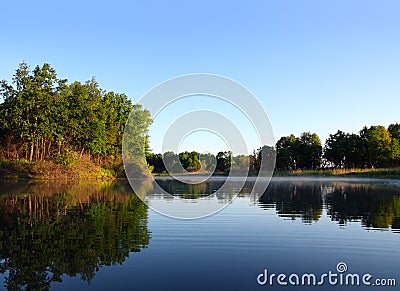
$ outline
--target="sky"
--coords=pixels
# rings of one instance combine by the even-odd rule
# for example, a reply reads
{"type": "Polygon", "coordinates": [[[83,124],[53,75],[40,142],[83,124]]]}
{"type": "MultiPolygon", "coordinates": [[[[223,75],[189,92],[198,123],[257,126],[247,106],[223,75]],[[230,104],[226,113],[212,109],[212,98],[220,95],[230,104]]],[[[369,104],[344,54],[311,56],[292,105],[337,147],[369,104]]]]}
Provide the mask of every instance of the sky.
{"type": "MultiPolygon", "coordinates": [[[[2,42],[0,46],[0,79],[10,80],[19,63],[25,61],[32,67],[48,62],[56,69],[59,77],[83,82],[95,76],[101,88],[127,94],[135,103],[149,90],[161,82],[177,76],[193,73],[210,73],[226,76],[244,85],[257,97],[267,113],[273,127],[276,141],[282,136],[310,131],[318,133],[322,141],[339,129],[356,133],[365,125],[385,125],[400,122],[400,5],[400,1],[334,0],[221,1],[151,1],[6,1],[2,4],[0,22],[2,29],[2,42]]],[[[225,143],[221,138],[211,133],[197,132],[181,142],[181,150],[195,150],[215,152],[225,143]]],[[[155,121],[150,130],[150,144],[154,152],[161,152],[162,131],[157,127],[176,117],[177,112],[184,112],[188,103],[183,100],[164,112],[165,117],[155,121]]],[[[211,103],[216,111],[222,110],[241,126],[247,127],[224,103],[211,103]]],[[[258,140],[246,136],[250,148],[259,147],[258,140]]]]}

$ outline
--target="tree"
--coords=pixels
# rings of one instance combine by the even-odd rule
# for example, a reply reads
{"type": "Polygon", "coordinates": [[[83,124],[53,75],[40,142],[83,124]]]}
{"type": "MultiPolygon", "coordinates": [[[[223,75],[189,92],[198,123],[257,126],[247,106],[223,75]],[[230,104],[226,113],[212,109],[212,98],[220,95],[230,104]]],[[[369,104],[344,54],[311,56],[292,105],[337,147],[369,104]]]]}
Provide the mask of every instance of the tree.
{"type": "Polygon", "coordinates": [[[64,89],[66,81],[58,79],[55,71],[49,64],[45,64],[41,67],[37,66],[32,73],[26,63],[21,63],[15,73],[13,80],[14,87],[3,80],[1,87],[1,91],[4,101],[2,110],[4,115],[9,121],[3,121],[2,127],[9,130],[11,135],[19,139],[26,149],[26,158],[31,161],[35,159],[43,159],[46,153],[46,149],[51,140],[55,138],[57,134],[57,128],[52,127],[52,123],[59,117],[59,99],[60,91],[64,89]]]}
{"type": "Polygon", "coordinates": [[[300,138],[298,138],[293,135],[283,137],[277,142],[275,147],[277,156],[276,159],[276,166],[280,169],[288,170],[303,169],[316,169],[321,166],[322,150],[321,142],[317,134],[308,132],[306,132],[301,134],[300,138]]]}
{"type": "Polygon", "coordinates": [[[168,151],[163,154],[163,159],[165,167],[169,173],[178,173],[182,172],[182,167],[179,160],[179,156],[173,152],[172,151],[168,151]]]}
{"type": "Polygon", "coordinates": [[[141,105],[135,104],[130,114],[124,129],[123,143],[125,172],[130,178],[148,176],[149,174],[146,159],[145,150],[148,133],[148,129],[152,121],[149,111],[143,110],[141,105]]]}
{"type": "Polygon", "coordinates": [[[388,128],[389,131],[392,139],[391,147],[392,151],[392,165],[396,166],[400,165],[400,124],[398,123],[394,124],[390,124],[388,128]]]}
{"type": "Polygon", "coordinates": [[[209,153],[205,154],[201,154],[199,157],[200,163],[202,168],[210,172],[215,170],[216,166],[216,158],[213,154],[209,153]]]}
{"type": "Polygon", "coordinates": [[[391,137],[396,139],[399,140],[400,140],[400,124],[398,123],[394,124],[390,124],[388,128],[388,130],[390,133],[391,137]]]}
{"type": "Polygon", "coordinates": [[[163,157],[161,154],[157,154],[149,153],[146,156],[146,160],[149,167],[149,168],[152,167],[152,172],[158,173],[162,173],[166,171],[166,169],[163,161],[163,157]]]}
{"type": "Polygon", "coordinates": [[[316,169],[321,166],[322,148],[320,139],[316,133],[311,134],[310,132],[306,132],[301,134],[300,138],[298,167],[304,169],[316,169]]]}
{"type": "Polygon", "coordinates": [[[237,155],[232,158],[232,165],[237,169],[241,171],[245,170],[249,168],[249,156],[245,155],[237,155]]]}
{"type": "Polygon", "coordinates": [[[293,170],[297,169],[298,149],[300,143],[299,139],[292,135],[280,138],[277,142],[275,147],[277,156],[276,157],[276,168],[284,170],[293,170]]]}
{"type": "Polygon", "coordinates": [[[381,126],[371,126],[368,131],[368,152],[371,165],[375,167],[380,167],[387,166],[392,159],[392,154],[391,145],[392,141],[391,138],[390,133],[385,127],[381,126]]]}
{"type": "Polygon", "coordinates": [[[218,153],[216,157],[216,168],[218,171],[225,172],[229,172],[231,165],[232,154],[230,151],[226,151],[222,152],[223,151],[219,152],[218,153]]]}
{"type": "Polygon", "coordinates": [[[391,145],[391,156],[392,164],[393,166],[397,166],[400,165],[400,143],[398,139],[394,138],[392,138],[391,145]]]}
{"type": "Polygon", "coordinates": [[[328,161],[332,163],[334,167],[339,168],[346,168],[365,167],[365,161],[366,149],[360,136],[356,134],[351,134],[343,132],[339,130],[336,134],[330,135],[325,144],[324,153],[324,158],[328,161]]]}
{"type": "Polygon", "coordinates": [[[331,134],[325,143],[324,156],[329,162],[333,163],[335,167],[337,167],[341,168],[345,166],[346,154],[346,148],[348,140],[347,139],[347,135],[343,132],[339,130],[335,134],[331,134]]]}
{"type": "Polygon", "coordinates": [[[179,159],[181,164],[184,169],[190,172],[198,171],[199,170],[201,166],[199,158],[199,153],[194,151],[190,152],[186,151],[179,154],[179,159]]]}

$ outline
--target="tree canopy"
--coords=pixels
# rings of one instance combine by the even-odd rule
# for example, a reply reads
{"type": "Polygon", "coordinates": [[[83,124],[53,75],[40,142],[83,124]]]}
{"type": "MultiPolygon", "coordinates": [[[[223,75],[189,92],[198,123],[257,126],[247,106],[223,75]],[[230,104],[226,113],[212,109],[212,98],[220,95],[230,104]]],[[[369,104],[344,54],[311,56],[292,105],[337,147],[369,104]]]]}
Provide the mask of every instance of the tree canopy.
{"type": "Polygon", "coordinates": [[[136,140],[143,143],[147,135],[147,130],[151,121],[149,114],[138,105],[133,105],[129,98],[123,93],[108,92],[102,89],[94,78],[83,83],[76,81],[70,84],[64,79],[59,78],[55,70],[48,64],[36,66],[32,71],[26,63],[21,63],[15,73],[11,83],[3,80],[0,85],[0,95],[4,101],[0,105],[0,157],[17,160],[24,159],[31,161],[52,159],[60,163],[67,163],[71,155],[77,155],[81,157],[85,154],[100,159],[107,157],[114,158],[121,154],[121,144],[125,124],[130,113],[134,109],[141,114],[142,119],[135,127],[142,129],[137,132],[136,140]]]}

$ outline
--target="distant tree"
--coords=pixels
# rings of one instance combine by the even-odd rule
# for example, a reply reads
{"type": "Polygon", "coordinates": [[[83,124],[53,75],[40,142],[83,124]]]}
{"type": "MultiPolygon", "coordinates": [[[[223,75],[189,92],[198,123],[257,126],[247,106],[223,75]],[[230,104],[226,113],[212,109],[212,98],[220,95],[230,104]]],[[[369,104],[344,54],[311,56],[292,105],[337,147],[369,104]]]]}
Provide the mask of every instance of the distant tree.
{"type": "Polygon", "coordinates": [[[214,171],[216,167],[216,158],[213,154],[209,153],[205,154],[201,154],[199,157],[200,163],[203,169],[204,169],[207,171],[214,171]]]}
{"type": "Polygon", "coordinates": [[[396,166],[400,165],[400,124],[398,123],[394,124],[390,124],[388,128],[389,131],[392,139],[391,145],[392,153],[392,165],[396,166]]]}
{"type": "Polygon", "coordinates": [[[163,159],[165,166],[166,170],[169,172],[176,173],[180,173],[182,170],[182,166],[180,165],[179,156],[173,152],[172,151],[168,151],[163,154],[163,159]]]}
{"type": "Polygon", "coordinates": [[[217,161],[216,168],[217,170],[223,172],[229,172],[231,166],[232,158],[232,153],[229,151],[226,151],[222,152],[218,152],[217,156],[216,157],[216,163],[217,161]]]}
{"type": "Polygon", "coordinates": [[[162,173],[166,171],[166,169],[163,161],[163,157],[161,154],[157,154],[149,153],[146,155],[147,165],[148,163],[149,167],[152,167],[153,172],[158,173],[162,173]]]}
{"type": "Polygon", "coordinates": [[[179,159],[183,168],[188,171],[191,172],[198,171],[200,168],[201,167],[199,159],[199,153],[194,151],[190,152],[186,151],[179,154],[179,159]]]}
{"type": "Polygon", "coordinates": [[[299,153],[298,148],[300,143],[299,139],[292,135],[280,138],[277,142],[275,147],[277,156],[276,157],[276,168],[284,170],[293,170],[297,169],[297,161],[299,153]]]}
{"type": "Polygon", "coordinates": [[[348,168],[363,168],[367,166],[366,161],[368,160],[367,155],[367,146],[363,139],[358,135],[356,134],[347,134],[346,137],[347,139],[345,157],[345,167],[348,168]]]}
{"type": "Polygon", "coordinates": [[[261,159],[260,150],[261,149],[254,149],[252,155],[249,156],[249,164],[250,170],[255,171],[253,172],[258,172],[260,168],[261,159]]]}
{"type": "Polygon", "coordinates": [[[394,138],[398,140],[400,140],[400,124],[398,123],[394,124],[390,124],[388,128],[388,130],[390,133],[392,138],[394,138]]]}
{"type": "Polygon", "coordinates": [[[300,138],[299,155],[299,159],[298,164],[299,168],[308,169],[316,169],[321,167],[322,148],[320,139],[316,133],[311,134],[310,132],[306,132],[301,134],[300,138]]]}
{"type": "Polygon", "coordinates": [[[392,163],[390,163],[394,166],[399,166],[400,164],[400,143],[398,139],[394,138],[392,138],[391,145],[391,157],[392,163]]]}
{"type": "Polygon", "coordinates": [[[324,153],[324,158],[333,164],[336,168],[346,168],[365,167],[365,163],[364,159],[366,154],[367,149],[363,147],[363,142],[359,135],[355,134],[347,134],[339,130],[336,134],[330,135],[325,144],[324,153]]]}
{"type": "Polygon", "coordinates": [[[392,152],[391,145],[392,141],[391,138],[390,133],[385,127],[381,126],[373,126],[368,129],[368,151],[370,162],[374,167],[383,167],[388,165],[392,159],[392,152]]]}
{"type": "Polygon", "coordinates": [[[348,141],[347,136],[344,132],[343,132],[339,130],[335,134],[331,134],[327,140],[326,140],[324,152],[324,158],[328,160],[329,162],[333,163],[335,167],[339,167],[340,168],[345,166],[346,154],[346,150],[348,141]]]}
{"type": "Polygon", "coordinates": [[[316,169],[321,167],[322,152],[322,148],[320,139],[317,134],[308,132],[306,132],[301,134],[300,138],[294,136],[293,134],[289,136],[283,137],[279,139],[275,146],[276,152],[276,168],[286,170],[307,169],[316,169]]]}
{"type": "Polygon", "coordinates": [[[247,155],[237,155],[232,158],[232,165],[236,167],[239,170],[245,170],[249,168],[249,156],[247,155]]]}

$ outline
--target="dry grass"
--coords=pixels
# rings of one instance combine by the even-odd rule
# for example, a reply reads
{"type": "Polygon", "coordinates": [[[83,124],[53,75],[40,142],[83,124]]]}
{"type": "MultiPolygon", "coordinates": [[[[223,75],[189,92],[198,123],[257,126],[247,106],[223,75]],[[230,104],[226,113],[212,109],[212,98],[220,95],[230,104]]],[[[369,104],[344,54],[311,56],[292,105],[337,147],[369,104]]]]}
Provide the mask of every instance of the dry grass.
{"type": "Polygon", "coordinates": [[[29,162],[25,160],[14,161],[0,160],[0,178],[5,179],[41,179],[45,180],[58,179],[89,179],[108,180],[115,179],[119,173],[115,170],[116,166],[112,166],[104,167],[101,165],[95,164],[86,157],[84,157],[75,163],[68,165],[58,164],[53,161],[41,161],[29,162]]]}
{"type": "Polygon", "coordinates": [[[395,168],[383,168],[361,169],[331,169],[309,170],[280,171],[276,170],[274,175],[277,176],[335,176],[358,177],[377,178],[381,178],[400,179],[400,166],[395,168]]]}

